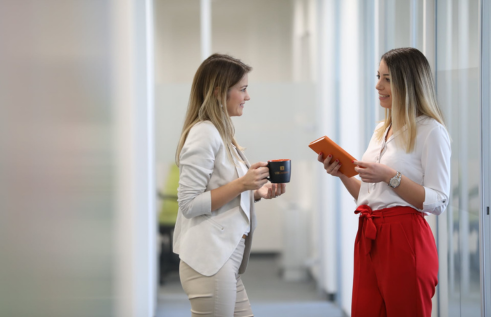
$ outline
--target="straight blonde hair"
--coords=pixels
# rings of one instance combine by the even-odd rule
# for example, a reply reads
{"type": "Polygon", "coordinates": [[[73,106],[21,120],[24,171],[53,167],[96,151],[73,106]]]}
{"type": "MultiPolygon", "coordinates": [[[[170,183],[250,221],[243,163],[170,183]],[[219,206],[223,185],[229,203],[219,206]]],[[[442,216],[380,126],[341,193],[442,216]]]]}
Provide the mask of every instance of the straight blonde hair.
{"type": "Polygon", "coordinates": [[[228,55],[220,54],[213,54],[204,61],[199,67],[194,77],[191,89],[190,97],[182,131],[175,157],[176,163],[179,167],[179,157],[188,135],[192,127],[199,122],[209,120],[214,124],[228,149],[228,156],[233,161],[232,155],[236,157],[239,161],[242,161],[234,149],[232,145],[243,150],[238,144],[234,137],[235,130],[227,109],[227,98],[229,90],[241,80],[245,74],[250,72],[253,69],[239,60],[228,55]]]}
{"type": "Polygon", "coordinates": [[[425,56],[418,50],[414,48],[398,48],[389,51],[382,56],[381,60],[384,60],[389,70],[391,93],[392,91],[392,104],[391,109],[385,109],[385,118],[383,126],[376,131],[376,138],[380,141],[384,137],[384,133],[391,124],[393,133],[401,130],[401,138],[398,139],[399,144],[409,153],[413,151],[415,146],[417,131],[416,118],[421,115],[424,115],[434,119],[445,127],[443,115],[437,101],[433,77],[430,66],[425,56]]]}

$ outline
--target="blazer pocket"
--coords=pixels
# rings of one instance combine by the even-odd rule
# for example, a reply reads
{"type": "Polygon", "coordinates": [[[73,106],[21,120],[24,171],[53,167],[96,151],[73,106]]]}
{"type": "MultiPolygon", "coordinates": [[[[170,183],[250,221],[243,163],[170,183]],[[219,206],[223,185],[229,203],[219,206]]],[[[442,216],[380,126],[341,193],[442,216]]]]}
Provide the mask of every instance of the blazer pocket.
{"type": "Polygon", "coordinates": [[[207,221],[215,227],[221,231],[225,230],[224,229],[224,227],[212,218],[213,217],[208,216],[208,220],[207,221]]]}

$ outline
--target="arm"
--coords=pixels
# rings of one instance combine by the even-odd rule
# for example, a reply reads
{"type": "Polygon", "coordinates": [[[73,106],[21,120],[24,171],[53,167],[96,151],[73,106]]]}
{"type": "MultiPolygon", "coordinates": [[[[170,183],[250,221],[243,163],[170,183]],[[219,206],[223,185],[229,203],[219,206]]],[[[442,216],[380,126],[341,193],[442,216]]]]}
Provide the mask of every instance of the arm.
{"type": "Polygon", "coordinates": [[[450,140],[447,132],[444,127],[439,125],[430,132],[426,140],[422,153],[421,161],[424,172],[423,182],[425,194],[422,211],[431,213],[437,215],[441,214],[446,208],[449,202],[450,190],[450,163],[451,151],[450,140]]]}
{"type": "Polygon", "coordinates": [[[267,167],[267,162],[259,162],[252,165],[251,166],[246,175],[211,191],[211,206],[212,210],[216,210],[220,208],[242,193],[243,191],[250,190],[254,190],[254,198],[256,201],[256,193],[267,181],[266,177],[269,175],[269,170],[267,167]]]}
{"type": "MultiPolygon", "coordinates": [[[[428,136],[423,149],[421,160],[424,172],[423,186],[416,183],[403,175],[399,186],[393,190],[404,200],[422,211],[432,213],[438,215],[442,213],[448,204],[448,199],[450,184],[450,143],[447,133],[442,126],[438,126],[431,131],[428,136]]],[[[384,182],[388,184],[391,178],[396,175],[397,171],[385,165],[377,163],[368,163],[356,161],[354,163],[358,165],[355,170],[360,173],[360,176],[364,182],[373,183],[384,182]]]]}
{"type": "Polygon", "coordinates": [[[185,218],[191,218],[203,215],[211,215],[211,211],[219,209],[246,190],[251,190],[258,189],[267,182],[266,177],[269,173],[266,162],[260,162],[252,165],[246,175],[227,184],[207,192],[207,187],[214,169],[215,161],[215,157],[222,145],[219,133],[213,125],[209,123],[198,123],[189,133],[186,142],[180,154],[180,175],[178,193],[178,198],[179,208],[185,218]]]}
{"type": "Polygon", "coordinates": [[[342,182],[345,187],[355,200],[357,201],[360,190],[361,185],[361,181],[359,180],[354,177],[349,178],[343,174],[341,174],[340,178],[342,182]]]}
{"type": "Polygon", "coordinates": [[[212,206],[211,192],[206,190],[208,184],[214,169],[215,157],[222,145],[220,141],[220,136],[213,124],[202,122],[197,124],[190,130],[185,143],[179,155],[180,159],[180,173],[178,193],[178,200],[179,208],[185,218],[190,218],[202,215],[211,215],[212,206]]]}
{"type": "Polygon", "coordinates": [[[361,181],[355,178],[354,177],[350,178],[338,171],[341,166],[337,160],[332,163],[330,163],[332,156],[328,155],[324,160],[323,153],[319,153],[318,160],[319,162],[323,163],[325,169],[327,173],[333,176],[339,177],[344,185],[348,191],[353,197],[357,201],[361,185],[361,181]]]}

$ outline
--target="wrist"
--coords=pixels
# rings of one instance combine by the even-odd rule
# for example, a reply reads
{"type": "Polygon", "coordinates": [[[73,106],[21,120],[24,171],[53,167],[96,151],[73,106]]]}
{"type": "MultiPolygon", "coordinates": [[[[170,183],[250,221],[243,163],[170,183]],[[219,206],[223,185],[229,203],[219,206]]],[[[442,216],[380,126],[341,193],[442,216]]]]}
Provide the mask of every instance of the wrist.
{"type": "Polygon", "coordinates": [[[239,192],[239,194],[247,190],[244,180],[244,177],[241,177],[235,180],[237,188],[239,192]]]}
{"type": "Polygon", "coordinates": [[[393,169],[390,169],[386,176],[385,181],[384,179],[385,183],[389,184],[391,179],[395,176],[397,175],[397,171],[393,169]]]}
{"type": "Polygon", "coordinates": [[[256,202],[260,200],[261,200],[262,197],[260,195],[256,189],[254,192],[254,201],[256,202]]]}

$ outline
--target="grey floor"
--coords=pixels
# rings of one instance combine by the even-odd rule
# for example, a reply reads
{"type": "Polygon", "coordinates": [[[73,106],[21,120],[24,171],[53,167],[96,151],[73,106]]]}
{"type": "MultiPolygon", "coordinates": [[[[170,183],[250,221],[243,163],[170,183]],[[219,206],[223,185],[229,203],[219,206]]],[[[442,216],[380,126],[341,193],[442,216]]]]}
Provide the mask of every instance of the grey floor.
{"type": "MultiPolygon", "coordinates": [[[[319,297],[314,281],[302,282],[286,282],[280,278],[277,259],[273,256],[252,256],[246,273],[242,276],[254,313],[256,317],[342,317],[343,313],[336,305],[319,297]]],[[[181,287],[178,274],[171,274],[166,279],[165,285],[160,288],[158,302],[157,317],[190,317],[190,305],[181,287]]]]}

